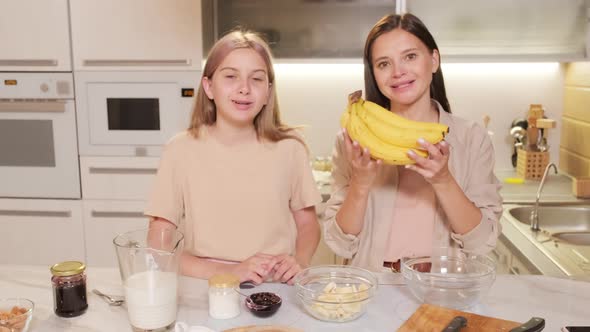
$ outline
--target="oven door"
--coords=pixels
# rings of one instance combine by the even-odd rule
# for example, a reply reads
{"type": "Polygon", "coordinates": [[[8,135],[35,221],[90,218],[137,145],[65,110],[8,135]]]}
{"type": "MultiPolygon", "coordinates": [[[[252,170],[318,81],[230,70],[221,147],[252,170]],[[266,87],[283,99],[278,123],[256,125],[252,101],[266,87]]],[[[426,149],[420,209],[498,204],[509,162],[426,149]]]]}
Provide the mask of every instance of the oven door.
{"type": "Polygon", "coordinates": [[[2,100],[0,106],[0,197],[39,198],[80,198],[80,179],[79,172],[74,100],[37,101],[25,100],[2,100]]]}
{"type": "Polygon", "coordinates": [[[91,156],[95,155],[118,156],[159,156],[162,147],[172,136],[188,127],[193,98],[194,86],[199,77],[197,72],[183,73],[80,73],[81,79],[76,76],[77,94],[80,142],[81,155],[91,156]]]}

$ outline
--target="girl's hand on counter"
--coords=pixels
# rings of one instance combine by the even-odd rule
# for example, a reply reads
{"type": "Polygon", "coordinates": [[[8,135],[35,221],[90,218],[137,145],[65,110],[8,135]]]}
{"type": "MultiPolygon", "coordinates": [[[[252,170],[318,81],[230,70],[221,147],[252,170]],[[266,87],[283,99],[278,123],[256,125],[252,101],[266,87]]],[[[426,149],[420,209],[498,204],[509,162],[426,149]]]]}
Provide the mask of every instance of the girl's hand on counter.
{"type": "Polygon", "coordinates": [[[249,281],[257,285],[262,283],[271,275],[273,268],[277,263],[277,257],[270,255],[261,253],[257,253],[256,255],[252,256],[240,263],[232,266],[231,273],[239,277],[240,282],[249,281]]]}
{"type": "Polygon", "coordinates": [[[299,263],[298,263],[294,256],[286,254],[276,256],[278,262],[273,269],[274,273],[273,278],[274,281],[278,281],[292,285],[294,282],[294,278],[304,267],[299,263]]]}

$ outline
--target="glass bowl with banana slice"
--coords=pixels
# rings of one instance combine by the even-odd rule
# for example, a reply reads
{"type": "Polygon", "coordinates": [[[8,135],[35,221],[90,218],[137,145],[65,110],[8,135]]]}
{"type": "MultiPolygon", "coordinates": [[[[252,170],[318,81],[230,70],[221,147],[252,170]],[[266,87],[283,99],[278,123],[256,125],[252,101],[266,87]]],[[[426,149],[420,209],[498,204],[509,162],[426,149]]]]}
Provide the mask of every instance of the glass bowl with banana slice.
{"type": "Polygon", "coordinates": [[[377,288],[377,277],[370,271],[357,267],[338,265],[320,265],[308,268],[300,272],[295,279],[295,284],[298,298],[303,308],[313,317],[320,320],[334,322],[345,322],[353,320],[364,314],[377,288]]]}

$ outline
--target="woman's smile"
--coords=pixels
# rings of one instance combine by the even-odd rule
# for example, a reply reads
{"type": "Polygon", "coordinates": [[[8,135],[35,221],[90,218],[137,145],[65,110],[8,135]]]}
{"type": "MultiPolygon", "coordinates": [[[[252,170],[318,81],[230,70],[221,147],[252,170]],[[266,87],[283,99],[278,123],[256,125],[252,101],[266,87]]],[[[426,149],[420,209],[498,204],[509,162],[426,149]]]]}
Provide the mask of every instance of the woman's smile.
{"type": "Polygon", "coordinates": [[[412,87],[412,84],[416,81],[414,80],[404,80],[406,81],[399,82],[391,85],[391,88],[397,91],[404,91],[412,87]]]}

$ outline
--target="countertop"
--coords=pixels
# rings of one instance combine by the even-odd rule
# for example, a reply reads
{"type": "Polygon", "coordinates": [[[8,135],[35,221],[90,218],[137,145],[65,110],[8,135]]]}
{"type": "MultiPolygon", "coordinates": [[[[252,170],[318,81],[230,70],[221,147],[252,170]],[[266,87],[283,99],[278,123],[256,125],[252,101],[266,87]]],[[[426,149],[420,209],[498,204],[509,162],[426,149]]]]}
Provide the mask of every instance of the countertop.
{"type": "MultiPolygon", "coordinates": [[[[557,174],[549,173],[542,191],[540,202],[544,204],[561,204],[565,203],[572,204],[590,204],[590,199],[581,199],[574,196],[572,190],[572,180],[569,176],[562,173],[557,174]]],[[[495,174],[502,184],[500,192],[505,204],[534,204],[540,180],[526,180],[521,184],[515,184],[505,183],[505,179],[519,177],[514,170],[505,170],[503,171],[496,171],[495,174]]],[[[331,194],[330,172],[314,171],[312,172],[325,203],[331,194]]]]}
{"type": "MultiPolygon", "coordinates": [[[[346,323],[330,323],[319,321],[306,314],[297,303],[294,287],[275,283],[263,284],[251,291],[274,291],[283,298],[284,303],[277,314],[267,319],[254,317],[242,307],[242,313],[236,318],[225,320],[216,320],[208,317],[207,281],[180,277],[180,305],[177,320],[192,325],[202,325],[218,331],[239,326],[276,324],[296,327],[305,331],[394,331],[420,306],[405,285],[380,285],[375,297],[369,305],[367,313],[354,321],[346,323]]],[[[58,332],[130,331],[125,307],[110,307],[89,290],[96,288],[108,294],[123,294],[118,269],[89,267],[87,271],[89,310],[81,316],[73,318],[60,318],[53,314],[53,303],[49,269],[47,266],[22,266],[2,265],[0,269],[0,293],[4,297],[25,297],[34,301],[36,306],[30,332],[58,332]]],[[[521,322],[527,321],[533,316],[546,318],[546,331],[557,331],[565,325],[590,325],[590,283],[542,276],[522,276],[498,275],[491,289],[481,302],[467,311],[483,315],[521,322]]]]}
{"type": "MultiPolygon", "coordinates": [[[[581,199],[574,196],[572,190],[572,180],[568,175],[562,174],[554,174],[551,172],[547,177],[540,198],[540,203],[545,204],[590,204],[590,199],[581,199]]],[[[526,180],[521,184],[511,184],[503,182],[507,178],[513,178],[518,177],[515,171],[497,171],[496,176],[503,183],[500,192],[505,204],[534,204],[540,180],[526,180]]]]}

